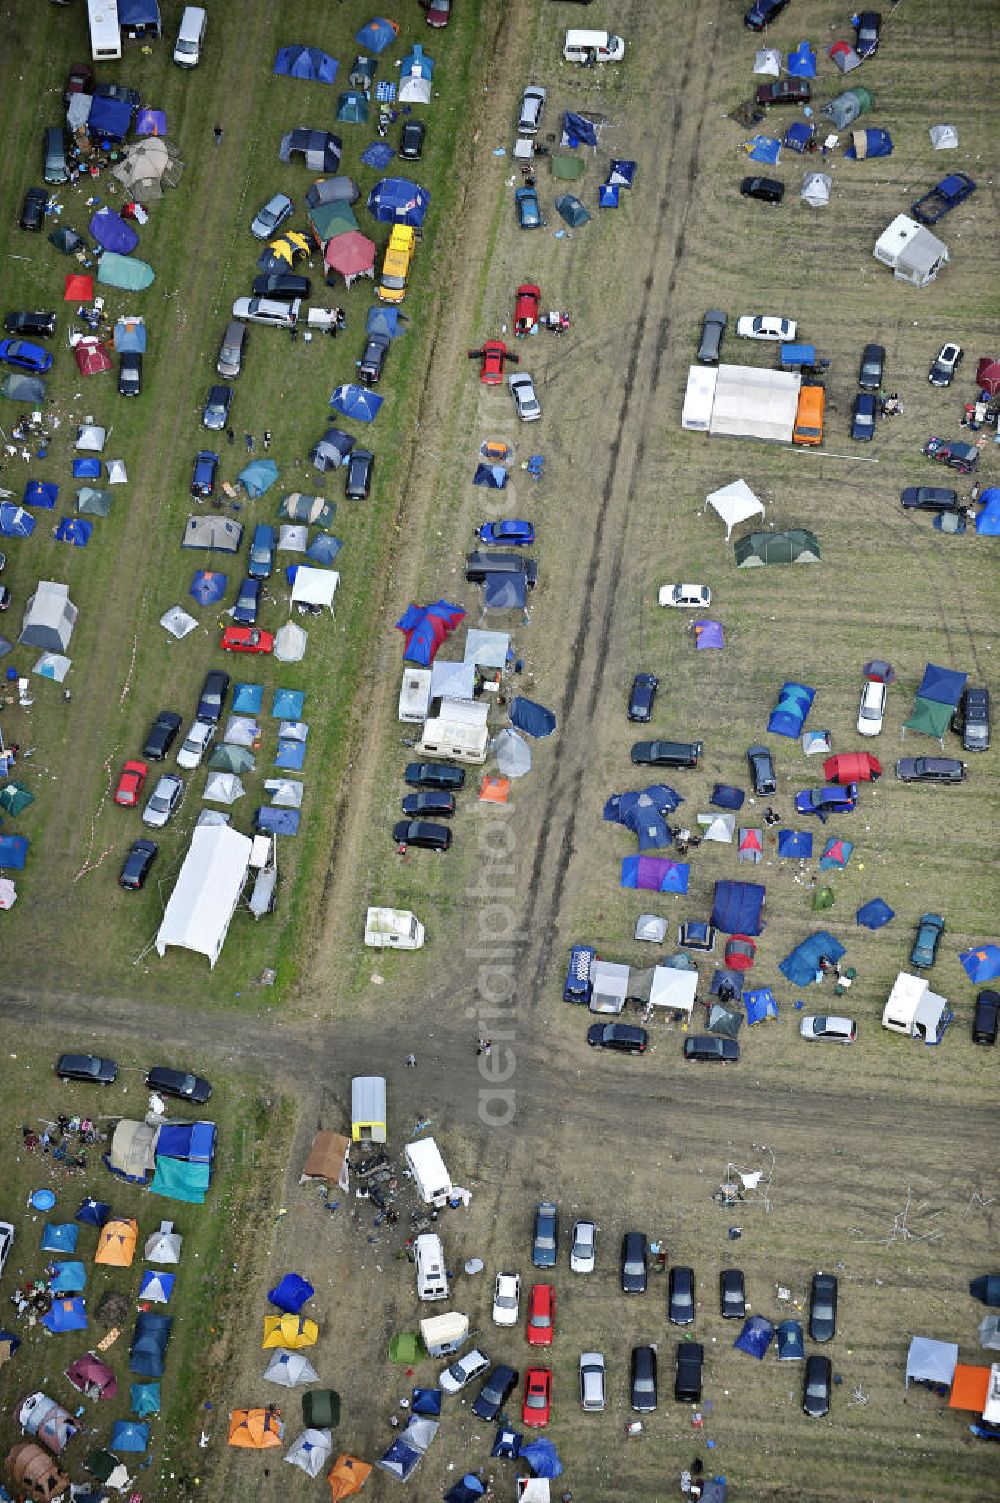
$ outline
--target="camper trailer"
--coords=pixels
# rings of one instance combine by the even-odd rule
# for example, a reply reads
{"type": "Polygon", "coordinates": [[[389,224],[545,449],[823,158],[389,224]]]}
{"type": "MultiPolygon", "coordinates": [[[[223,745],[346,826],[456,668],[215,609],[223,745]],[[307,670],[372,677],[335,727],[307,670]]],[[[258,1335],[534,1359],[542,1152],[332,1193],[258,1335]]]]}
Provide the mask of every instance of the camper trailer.
{"type": "Polygon", "coordinates": [[[439,1357],[455,1354],[468,1338],[469,1328],[469,1321],[467,1316],[459,1312],[448,1312],[439,1316],[427,1318],[420,1321],[420,1331],[428,1356],[439,1357]]]}
{"type": "Polygon", "coordinates": [[[91,44],[91,54],[94,61],[116,60],[121,58],[121,36],[118,17],[117,0],[88,0],[88,16],[91,44]]]}
{"type": "Polygon", "coordinates": [[[398,720],[405,723],[422,724],[426,719],[430,706],[432,675],[431,669],[406,666],[403,671],[402,680],[398,703],[398,720]]]}
{"type": "Polygon", "coordinates": [[[453,1191],[453,1186],[448,1170],[433,1138],[429,1137],[404,1145],[404,1155],[407,1165],[411,1172],[418,1192],[424,1203],[440,1207],[446,1204],[453,1191]]]}
{"type": "Polygon", "coordinates": [[[364,1076],[352,1078],[352,1141],[359,1142],[386,1143],[387,1137],[386,1081],[382,1076],[364,1076]]]}
{"type": "Polygon", "coordinates": [[[424,925],[409,911],[390,908],[368,907],[366,915],[364,940],[366,947],[416,950],[423,946],[425,935],[424,925]]]}
{"type": "Polygon", "coordinates": [[[466,701],[442,699],[439,708],[439,714],[425,721],[417,752],[423,756],[439,757],[480,766],[485,762],[489,737],[488,724],[489,704],[484,701],[466,701]]]}
{"type": "Polygon", "coordinates": [[[893,270],[894,277],[916,287],[923,287],[935,279],[939,271],[950,259],[948,249],[938,237],[909,216],[900,214],[890,223],[876,242],[873,253],[875,259],[893,270]]]}
{"type": "Polygon", "coordinates": [[[925,978],[900,971],[893,986],[883,1012],[882,1024],[886,1029],[910,1036],[922,1038],[924,1042],[937,1043],[940,1025],[947,1008],[946,999],[932,992],[925,978]]]}
{"type": "Polygon", "coordinates": [[[414,1245],[414,1258],[418,1299],[425,1301],[434,1301],[448,1298],[448,1280],[441,1239],[435,1233],[426,1233],[416,1237],[414,1245]]]}

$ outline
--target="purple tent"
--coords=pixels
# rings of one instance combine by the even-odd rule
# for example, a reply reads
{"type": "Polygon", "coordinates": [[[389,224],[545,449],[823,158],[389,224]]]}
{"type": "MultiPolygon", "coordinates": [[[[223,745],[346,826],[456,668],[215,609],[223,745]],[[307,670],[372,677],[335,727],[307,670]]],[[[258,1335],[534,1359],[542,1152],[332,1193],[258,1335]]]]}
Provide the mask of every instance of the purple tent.
{"type": "Polygon", "coordinates": [[[682,894],[688,891],[689,865],[665,858],[637,855],[622,859],[620,886],[630,888],[682,894]]]}
{"type": "Polygon", "coordinates": [[[693,623],[693,631],[695,635],[697,650],[714,649],[724,649],[723,629],[721,623],[711,620],[700,620],[693,623]]]}
{"type": "Polygon", "coordinates": [[[139,238],[134,229],[123,220],[121,216],[107,206],[103,206],[93,216],[90,222],[90,232],[94,239],[106,250],[125,255],[129,254],[137,247],[139,238]]]}
{"type": "Polygon", "coordinates": [[[148,107],[140,109],[136,119],[135,132],[138,137],[153,136],[163,138],[167,133],[167,119],[164,111],[148,107]]]}

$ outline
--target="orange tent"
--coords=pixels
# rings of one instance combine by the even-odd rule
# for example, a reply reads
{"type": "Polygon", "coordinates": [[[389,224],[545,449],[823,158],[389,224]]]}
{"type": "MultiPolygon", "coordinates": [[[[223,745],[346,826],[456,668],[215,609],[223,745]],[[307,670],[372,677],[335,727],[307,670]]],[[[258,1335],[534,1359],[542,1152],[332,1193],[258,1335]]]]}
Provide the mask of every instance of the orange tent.
{"type": "Polygon", "coordinates": [[[293,1350],[314,1345],[318,1338],[318,1325],[314,1320],[298,1315],[285,1314],[264,1317],[264,1334],[261,1346],[266,1349],[280,1347],[293,1350]]]}
{"type": "Polygon", "coordinates": [[[342,1453],[337,1458],[332,1469],[327,1478],[330,1485],[332,1503],[337,1503],[346,1498],[360,1492],[372,1469],[371,1465],[355,1457],[342,1453]]]}
{"type": "Polygon", "coordinates": [[[262,1450],[281,1446],[284,1427],[279,1417],[264,1408],[233,1410],[230,1416],[229,1446],[262,1450]]]}
{"type": "Polygon", "coordinates": [[[482,779],[479,795],[480,801],[504,804],[508,802],[510,794],[510,778],[494,775],[488,775],[482,779]]]}
{"type": "Polygon", "coordinates": [[[135,1253],[138,1231],[137,1223],[135,1219],[116,1218],[107,1222],[101,1232],[95,1257],[95,1263],[127,1268],[132,1264],[135,1253]]]}
{"type": "Polygon", "coordinates": [[[968,1365],[958,1364],[955,1369],[948,1407],[965,1410],[970,1410],[982,1415],[987,1400],[991,1370],[989,1366],[968,1365]]]}
{"type": "Polygon", "coordinates": [[[60,1471],[55,1460],[37,1445],[30,1442],[21,1442],[11,1449],[6,1458],[6,1464],[16,1486],[39,1503],[44,1503],[69,1489],[70,1478],[60,1471]]]}

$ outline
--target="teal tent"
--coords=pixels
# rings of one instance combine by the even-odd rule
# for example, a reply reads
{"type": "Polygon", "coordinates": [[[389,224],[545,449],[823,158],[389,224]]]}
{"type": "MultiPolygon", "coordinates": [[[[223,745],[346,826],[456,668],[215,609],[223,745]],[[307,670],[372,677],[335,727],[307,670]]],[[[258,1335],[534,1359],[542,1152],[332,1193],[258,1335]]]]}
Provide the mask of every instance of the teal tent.
{"type": "Polygon", "coordinates": [[[134,1415],[141,1419],[160,1412],[160,1384],[156,1382],[130,1384],[131,1409],[134,1415]]]}
{"type": "Polygon", "coordinates": [[[149,287],[156,277],[151,266],[135,257],[108,251],[101,256],[98,265],[98,283],[129,291],[140,291],[149,287]]]}
{"type": "Polygon", "coordinates": [[[158,1156],[154,1175],[150,1188],[151,1192],[170,1199],[198,1204],[204,1202],[210,1179],[210,1165],[158,1156]]]}

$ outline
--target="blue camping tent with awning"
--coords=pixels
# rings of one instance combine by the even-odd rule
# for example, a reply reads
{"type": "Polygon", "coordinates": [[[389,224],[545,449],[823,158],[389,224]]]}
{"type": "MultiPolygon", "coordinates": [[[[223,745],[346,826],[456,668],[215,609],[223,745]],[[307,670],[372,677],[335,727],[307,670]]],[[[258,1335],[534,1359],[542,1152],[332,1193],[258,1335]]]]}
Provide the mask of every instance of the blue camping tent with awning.
{"type": "Polygon", "coordinates": [[[131,1420],[117,1420],[114,1425],[110,1444],[110,1448],[115,1452],[136,1453],[148,1450],[149,1432],[149,1425],[131,1420]]]}
{"type": "Polygon", "coordinates": [[[815,690],[806,685],[792,681],[786,681],[782,686],[776,705],[769,718],[767,728],[768,732],[792,739],[797,739],[801,733],[815,697],[815,690]]]}
{"type": "Polygon", "coordinates": [[[92,137],[102,137],[117,141],[123,140],[131,127],[133,108],[128,102],[99,95],[95,95],[92,100],[88,121],[88,130],[92,137]]]}
{"type": "Polygon", "coordinates": [[[72,1223],[55,1224],[51,1223],[46,1223],[43,1228],[41,1243],[41,1250],[69,1253],[75,1252],[79,1234],[79,1227],[72,1223]]]}
{"type": "Polygon", "coordinates": [[[760,934],[763,926],[762,917],[766,894],[766,888],[760,884],[727,880],[720,880],[715,883],[711,923],[719,931],[728,934],[744,934],[752,937],[760,934]]]}
{"type": "Polygon", "coordinates": [[[117,0],[118,23],[121,29],[139,35],[161,35],[161,18],[158,0],[117,0]]]}
{"type": "Polygon", "coordinates": [[[383,178],[370,192],[367,203],[369,213],[377,222],[400,223],[416,227],[422,226],[429,207],[430,193],[425,188],[405,178],[383,178]]]}
{"type": "Polygon", "coordinates": [[[87,1323],[85,1301],[81,1296],[56,1298],[50,1309],[42,1318],[42,1324],[50,1333],[57,1334],[87,1329],[87,1323]]]}
{"type": "Polygon", "coordinates": [[[330,399],[330,405],[346,417],[368,423],[373,421],[379,411],[384,399],[382,396],[363,386],[353,383],[345,383],[335,388],[330,399]]]}
{"type": "Polygon", "coordinates": [[[815,982],[819,971],[819,960],[824,957],[832,963],[839,961],[846,952],[844,947],[836,938],[826,931],[815,931],[791,951],[779,964],[779,970],[793,985],[804,987],[815,982]]]}
{"type": "Polygon", "coordinates": [[[339,63],[333,57],[316,47],[294,44],[282,48],[278,51],[273,68],[274,75],[333,85],[339,63]]]}

